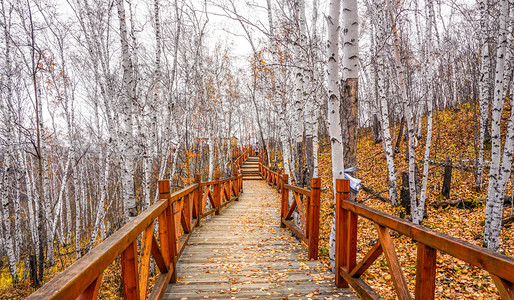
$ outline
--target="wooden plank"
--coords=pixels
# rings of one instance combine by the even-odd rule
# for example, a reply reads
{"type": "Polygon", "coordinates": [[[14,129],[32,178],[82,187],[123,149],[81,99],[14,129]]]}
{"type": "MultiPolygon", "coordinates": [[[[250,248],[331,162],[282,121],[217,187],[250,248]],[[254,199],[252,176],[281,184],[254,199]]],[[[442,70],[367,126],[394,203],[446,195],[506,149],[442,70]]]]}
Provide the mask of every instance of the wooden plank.
{"type": "Polygon", "coordinates": [[[305,227],[306,220],[306,216],[303,207],[302,202],[300,198],[300,194],[296,193],[293,193],[294,199],[294,200],[296,203],[296,207],[301,220],[301,222],[305,227]]]}
{"type": "Polygon", "coordinates": [[[506,281],[506,280],[492,274],[490,274],[493,280],[493,281],[497,288],[499,292],[502,299],[507,300],[513,300],[514,298],[514,283],[506,281]]]}
{"type": "Polygon", "coordinates": [[[201,183],[201,174],[195,174],[195,183],[198,184],[198,188],[195,191],[193,203],[193,218],[197,218],[197,224],[195,225],[199,225],[201,213],[201,205],[202,201],[203,191],[201,183]]]}
{"type": "Polygon", "coordinates": [[[139,263],[139,281],[138,279],[139,287],[139,299],[145,299],[146,297],[147,284],[149,276],[149,272],[151,251],[152,246],[153,234],[153,222],[144,230],[141,245],[141,259],[139,263]]]}
{"type": "Polygon", "coordinates": [[[395,290],[399,299],[411,299],[410,293],[408,289],[408,286],[403,273],[397,257],[393,242],[390,236],[388,229],[380,225],[376,225],[381,245],[382,248],[388,262],[388,266],[391,276],[395,290]]]}
{"type": "Polygon", "coordinates": [[[415,298],[421,300],[430,300],[435,298],[435,286],[436,266],[436,262],[437,250],[418,242],[417,249],[417,260],[416,279],[415,298]]]}
{"type": "Polygon", "coordinates": [[[357,247],[357,232],[358,230],[357,225],[357,221],[358,215],[348,211],[348,232],[346,248],[347,248],[347,264],[346,266],[348,270],[354,269],[356,265],[357,247]]]}
{"type": "Polygon", "coordinates": [[[169,269],[174,271],[173,272],[171,276],[170,281],[171,282],[176,282],[176,277],[177,247],[176,249],[177,241],[177,237],[175,233],[176,232],[175,228],[178,227],[175,221],[174,214],[174,206],[172,203],[167,211],[168,215],[167,216],[169,229],[168,232],[168,237],[170,241],[170,265],[169,269]]]}
{"type": "Polygon", "coordinates": [[[122,275],[123,289],[123,293],[124,299],[132,300],[132,299],[136,300],[140,299],[139,286],[138,282],[139,278],[138,273],[137,248],[136,241],[134,241],[122,252],[121,257],[122,275]]]}
{"type": "MultiPolygon", "coordinates": [[[[284,189],[282,189],[281,206],[281,213],[280,217],[281,221],[281,228],[285,228],[285,224],[282,221],[282,219],[287,219],[288,209],[289,194],[288,190],[284,189]]],[[[288,174],[284,174],[282,180],[282,181],[287,183],[288,181],[288,174]]]]}
{"type": "Polygon", "coordinates": [[[191,229],[191,225],[189,221],[187,220],[186,213],[187,215],[186,211],[185,213],[186,209],[185,207],[184,209],[180,211],[180,220],[182,227],[184,231],[184,233],[188,233],[192,231],[191,229]]]}
{"type": "MultiPolygon", "coordinates": [[[[205,190],[204,195],[203,193],[202,200],[200,206],[200,215],[202,215],[206,209],[207,199],[209,195],[210,189],[208,186],[205,190]]],[[[211,199],[210,201],[212,201],[211,199]]]]}
{"type": "Polygon", "coordinates": [[[184,215],[186,222],[188,225],[189,231],[192,231],[193,223],[192,225],[193,207],[194,191],[190,192],[192,193],[186,195],[184,198],[184,215]]]}
{"type": "Polygon", "coordinates": [[[310,194],[310,190],[302,188],[292,185],[288,184],[284,184],[284,188],[298,193],[304,195],[309,196],[310,194]]]}
{"type": "MultiPolygon", "coordinates": [[[[295,199],[294,201],[292,201],[291,207],[289,209],[286,215],[285,219],[288,220],[291,218],[294,211],[297,205],[297,203],[295,199]]],[[[286,192],[287,194],[287,189],[286,192]]]]}
{"type": "Polygon", "coordinates": [[[181,230],[180,232],[181,226],[181,220],[183,204],[182,198],[180,201],[175,201],[172,205],[174,213],[173,217],[174,221],[175,234],[176,242],[176,251],[178,251],[178,246],[179,248],[178,242],[180,238],[181,230]]]}
{"type": "Polygon", "coordinates": [[[159,269],[161,273],[165,273],[168,272],[168,267],[163,256],[156,238],[155,235],[152,235],[152,242],[151,253],[153,257],[155,262],[159,269]]]}
{"type": "Polygon", "coordinates": [[[446,253],[461,260],[469,263],[497,276],[501,277],[510,282],[514,282],[514,258],[503,255],[485,248],[480,247],[459,239],[435,231],[393,216],[384,213],[355,202],[344,201],[342,205],[344,208],[352,211],[365,218],[372,220],[376,223],[396,231],[417,241],[430,247],[446,253]]]}
{"type": "Polygon", "coordinates": [[[349,180],[341,179],[336,179],[336,220],[335,255],[336,278],[335,279],[337,287],[348,287],[349,282],[345,280],[340,272],[341,272],[343,266],[346,266],[346,262],[347,256],[345,251],[346,247],[345,248],[347,233],[347,224],[346,217],[348,212],[343,209],[342,205],[345,200],[349,199],[349,195],[350,189],[349,180]]]}
{"type": "Polygon", "coordinates": [[[230,187],[230,182],[226,182],[222,187],[222,191],[224,196],[224,201],[222,202],[228,201],[230,198],[230,192],[229,185],[230,187]]]}
{"type": "Polygon", "coordinates": [[[313,178],[311,181],[311,195],[309,203],[309,211],[310,211],[308,224],[309,232],[308,239],[309,237],[309,258],[317,260],[318,258],[319,227],[320,217],[320,196],[321,180],[318,178],[313,178]]]}
{"type": "Polygon", "coordinates": [[[86,289],[76,300],[90,300],[97,299],[98,294],[103,276],[103,274],[101,274],[98,278],[93,281],[86,289]]]}
{"type": "Polygon", "coordinates": [[[350,276],[355,277],[360,277],[376,260],[382,253],[383,251],[379,241],[377,241],[368,252],[362,260],[356,266],[350,273],[350,276]]]}
{"type": "Polygon", "coordinates": [[[159,224],[159,235],[161,243],[161,251],[165,262],[168,267],[172,260],[171,250],[172,248],[172,244],[170,238],[169,239],[170,233],[171,224],[170,215],[170,211],[168,207],[158,218],[159,224]]]}
{"type": "Polygon", "coordinates": [[[151,293],[148,299],[151,300],[158,300],[162,299],[165,293],[169,283],[172,275],[172,274],[176,271],[172,270],[169,272],[165,273],[161,273],[155,283],[151,293]]]}
{"type": "Polygon", "coordinates": [[[186,187],[178,191],[171,194],[170,195],[170,202],[178,201],[186,195],[189,194],[197,188],[198,188],[198,186],[197,184],[193,184],[191,185],[186,187]]]}
{"type": "Polygon", "coordinates": [[[342,268],[341,267],[340,272],[341,276],[343,277],[345,281],[349,283],[355,290],[359,295],[361,299],[372,300],[382,299],[379,294],[378,294],[360,278],[356,278],[351,276],[342,268]]]}
{"type": "Polygon", "coordinates": [[[221,193],[220,176],[219,172],[216,172],[215,176],[215,180],[216,182],[214,185],[214,195],[213,199],[215,204],[214,207],[216,208],[215,215],[219,215],[220,211],[221,200],[221,193]]]}

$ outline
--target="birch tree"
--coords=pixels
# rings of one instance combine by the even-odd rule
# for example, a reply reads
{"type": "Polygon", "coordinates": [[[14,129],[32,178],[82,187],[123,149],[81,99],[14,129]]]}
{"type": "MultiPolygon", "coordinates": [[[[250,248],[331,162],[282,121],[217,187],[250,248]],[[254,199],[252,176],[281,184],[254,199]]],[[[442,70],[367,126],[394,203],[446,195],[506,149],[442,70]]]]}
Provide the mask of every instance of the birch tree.
{"type": "MultiPolygon", "coordinates": [[[[336,194],[335,187],[335,180],[340,179],[344,179],[344,171],[343,150],[341,126],[340,113],[339,74],[339,35],[340,1],[330,1],[329,6],[329,10],[327,18],[327,28],[328,32],[327,37],[327,81],[328,103],[328,122],[331,145],[332,167],[333,189],[334,187],[334,202],[336,194]]],[[[329,253],[332,271],[335,267],[335,217],[333,218],[329,249],[329,253]]]]}
{"type": "MultiPolygon", "coordinates": [[[[504,147],[502,150],[500,126],[501,118],[504,105],[504,100],[506,85],[504,81],[504,75],[506,62],[505,59],[507,48],[513,46],[508,44],[508,36],[507,25],[509,21],[509,0],[501,0],[499,10],[499,27],[496,54],[496,62],[494,86],[494,95],[492,104],[491,125],[491,140],[492,144],[491,155],[491,165],[489,175],[489,183],[487,195],[485,224],[484,231],[484,246],[494,251],[498,251],[500,240],[501,224],[503,213],[503,199],[506,186],[510,177],[514,144],[514,109],[511,113],[507,128],[507,135],[504,147]]],[[[514,102],[511,98],[511,106],[514,102]]]]}

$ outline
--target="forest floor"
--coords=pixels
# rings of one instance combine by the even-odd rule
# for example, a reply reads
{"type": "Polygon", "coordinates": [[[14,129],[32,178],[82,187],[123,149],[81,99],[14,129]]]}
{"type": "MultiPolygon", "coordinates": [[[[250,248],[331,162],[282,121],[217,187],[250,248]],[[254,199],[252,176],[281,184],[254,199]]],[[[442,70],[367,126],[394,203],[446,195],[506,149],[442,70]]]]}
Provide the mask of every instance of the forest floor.
{"type": "MultiPolygon", "coordinates": [[[[478,113],[472,105],[464,104],[459,111],[449,110],[435,112],[432,145],[430,159],[443,162],[448,155],[455,164],[470,164],[467,159],[475,160],[475,151],[478,113]]],[[[428,218],[421,224],[432,229],[469,242],[481,246],[482,238],[474,239],[483,232],[485,214],[485,204],[473,209],[462,209],[453,207],[434,209],[429,203],[442,200],[441,189],[443,180],[444,166],[430,165],[429,172],[427,199],[428,218]]],[[[488,273],[448,255],[438,252],[436,283],[436,299],[499,299],[499,294],[488,273]]],[[[359,134],[357,151],[358,165],[357,177],[362,179],[364,185],[371,188],[376,192],[381,192],[382,197],[389,198],[386,161],[382,143],[374,143],[373,135],[370,129],[363,129],[359,134]]],[[[321,259],[325,264],[329,264],[328,255],[328,246],[333,215],[333,202],[330,145],[320,147],[319,173],[322,180],[322,204],[320,237],[321,259]]],[[[486,197],[486,189],[475,191],[475,173],[473,169],[458,168],[454,166],[452,174],[450,200],[466,200],[483,201],[486,197]]],[[[385,258],[381,256],[363,276],[365,281],[386,299],[394,299],[395,295],[385,258]]],[[[416,245],[410,238],[402,237],[393,238],[399,259],[411,291],[414,291],[416,266],[416,245]]],[[[377,233],[373,223],[359,217],[358,230],[358,262],[371,247],[368,243],[376,239],[377,233]]],[[[400,209],[372,197],[361,189],[356,199],[368,206],[393,215],[400,216],[400,209]]],[[[514,257],[514,232],[512,227],[503,227],[501,234],[500,253],[514,257]]],[[[407,162],[405,158],[405,149],[406,141],[402,141],[399,153],[394,156],[398,181],[398,195],[401,187],[401,172],[407,172],[407,162]]],[[[416,158],[421,159],[425,152],[426,116],[423,123],[423,136],[416,149],[416,158]]],[[[504,217],[512,216],[512,207],[504,207],[504,217]]],[[[505,124],[510,112],[510,107],[505,106],[503,119],[505,124]]],[[[484,186],[487,187],[488,169],[484,169],[484,186]]],[[[423,170],[423,162],[419,160],[418,165],[421,178],[423,170]]],[[[512,188],[509,181],[506,195],[512,195],[512,188]]],[[[486,150],[484,159],[489,160],[491,152],[486,150]]]]}

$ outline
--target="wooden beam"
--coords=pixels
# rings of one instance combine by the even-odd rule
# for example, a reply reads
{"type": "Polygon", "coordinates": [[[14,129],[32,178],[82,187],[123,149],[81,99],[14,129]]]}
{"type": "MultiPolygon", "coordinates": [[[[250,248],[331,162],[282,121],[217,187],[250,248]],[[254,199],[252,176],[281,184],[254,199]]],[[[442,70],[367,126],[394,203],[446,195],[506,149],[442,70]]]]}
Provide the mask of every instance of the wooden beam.
{"type": "Polygon", "coordinates": [[[98,278],[93,281],[86,289],[76,300],[90,300],[97,299],[98,294],[103,276],[103,274],[101,274],[98,278]]]}
{"type": "Polygon", "coordinates": [[[309,228],[308,232],[309,244],[309,259],[318,259],[318,248],[319,236],[320,202],[320,196],[321,180],[318,178],[312,178],[311,183],[311,195],[309,203],[309,223],[308,221],[309,228]]]}
{"type": "Polygon", "coordinates": [[[417,260],[416,279],[415,300],[431,300],[435,298],[435,290],[436,262],[437,250],[418,242],[417,249],[417,260]]]}
{"type": "Polygon", "coordinates": [[[139,282],[138,269],[137,248],[136,241],[134,241],[122,252],[121,257],[122,275],[123,289],[123,293],[124,299],[131,300],[139,300],[140,298],[139,287],[138,280],[139,282]]]}
{"type": "Polygon", "coordinates": [[[147,284],[149,276],[149,272],[151,251],[152,246],[153,234],[153,222],[144,230],[141,245],[141,259],[139,263],[139,299],[145,299],[146,297],[147,284]]]}
{"type": "Polygon", "coordinates": [[[411,296],[409,292],[407,283],[404,276],[395,251],[393,242],[390,236],[388,229],[380,225],[376,225],[381,245],[387,260],[389,269],[395,290],[399,299],[403,300],[406,299],[411,299],[411,296]]]}
{"type": "Polygon", "coordinates": [[[152,242],[151,253],[153,257],[155,262],[159,269],[161,273],[165,273],[168,272],[168,268],[158,244],[157,240],[155,236],[156,235],[152,235],[152,242]]]}
{"type": "Polygon", "coordinates": [[[506,280],[492,274],[490,274],[492,278],[494,283],[499,291],[500,295],[503,300],[513,300],[514,298],[514,283],[506,281],[506,280]]]}
{"type": "Polygon", "coordinates": [[[286,221],[287,220],[291,218],[294,211],[297,205],[297,203],[295,199],[294,201],[292,201],[291,207],[289,209],[285,217],[286,221]]]}
{"type": "Polygon", "coordinates": [[[344,268],[341,268],[339,273],[341,274],[342,278],[352,286],[362,299],[371,300],[375,300],[382,299],[379,294],[378,294],[360,278],[356,278],[349,275],[344,268]]]}
{"type": "Polygon", "coordinates": [[[379,241],[377,241],[368,252],[362,260],[356,266],[350,273],[350,276],[355,277],[360,277],[376,260],[383,252],[381,245],[379,241]]]}
{"type": "Polygon", "coordinates": [[[296,235],[305,243],[308,245],[308,240],[300,229],[294,225],[291,221],[283,219],[282,222],[296,235]]]}
{"type": "Polygon", "coordinates": [[[342,207],[343,201],[349,199],[350,187],[349,180],[341,179],[336,179],[336,216],[335,220],[336,224],[335,251],[335,260],[336,272],[335,276],[336,286],[340,288],[343,287],[348,287],[349,281],[343,279],[343,277],[341,273],[342,267],[346,265],[346,261],[347,257],[346,252],[347,228],[347,223],[346,219],[347,213],[342,207]]]}

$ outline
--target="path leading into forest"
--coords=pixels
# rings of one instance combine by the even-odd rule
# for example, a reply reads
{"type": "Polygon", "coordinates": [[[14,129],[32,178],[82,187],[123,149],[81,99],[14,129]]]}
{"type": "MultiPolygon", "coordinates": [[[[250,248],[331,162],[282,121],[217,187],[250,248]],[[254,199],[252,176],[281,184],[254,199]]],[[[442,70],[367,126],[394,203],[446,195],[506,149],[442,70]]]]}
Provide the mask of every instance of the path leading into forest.
{"type": "Polygon", "coordinates": [[[168,286],[164,299],[253,299],[257,298],[270,299],[301,298],[323,299],[330,298],[357,299],[349,289],[335,288],[334,274],[330,272],[318,261],[308,261],[306,249],[292,236],[289,230],[281,228],[279,223],[280,209],[280,195],[264,181],[250,180],[244,182],[244,191],[239,201],[226,208],[220,215],[212,217],[195,230],[178,263],[177,283],[168,286]]]}

